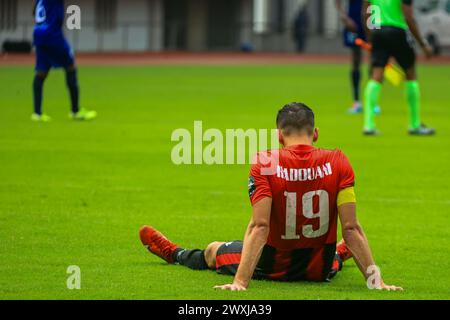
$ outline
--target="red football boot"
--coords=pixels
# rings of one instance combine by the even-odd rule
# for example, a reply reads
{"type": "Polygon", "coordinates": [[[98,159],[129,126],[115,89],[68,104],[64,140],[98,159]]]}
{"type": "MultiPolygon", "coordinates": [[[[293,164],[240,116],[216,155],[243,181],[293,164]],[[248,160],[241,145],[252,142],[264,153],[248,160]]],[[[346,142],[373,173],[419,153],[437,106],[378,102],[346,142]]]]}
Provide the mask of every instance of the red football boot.
{"type": "Polygon", "coordinates": [[[337,244],[336,251],[337,253],[343,262],[353,257],[351,252],[347,246],[344,240],[342,240],[337,244]]]}
{"type": "Polygon", "coordinates": [[[149,226],[143,226],[140,230],[140,238],[144,246],[152,253],[156,255],[167,262],[171,264],[175,263],[173,258],[173,254],[177,248],[175,244],[169,240],[161,233],[157,230],[149,226]]]}

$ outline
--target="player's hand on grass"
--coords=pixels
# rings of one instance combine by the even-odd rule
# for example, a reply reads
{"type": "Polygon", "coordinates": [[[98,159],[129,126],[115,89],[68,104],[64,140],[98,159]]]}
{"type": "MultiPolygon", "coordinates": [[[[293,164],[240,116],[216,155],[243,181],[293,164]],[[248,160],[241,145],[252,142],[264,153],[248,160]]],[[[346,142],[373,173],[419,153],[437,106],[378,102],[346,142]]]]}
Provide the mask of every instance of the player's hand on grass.
{"type": "Polygon", "coordinates": [[[240,283],[236,281],[235,281],[231,284],[222,285],[218,286],[215,286],[214,289],[228,290],[231,291],[246,291],[247,289],[247,287],[240,283]]]}
{"type": "Polygon", "coordinates": [[[380,286],[378,288],[374,288],[378,290],[389,291],[403,291],[403,289],[404,288],[393,285],[388,285],[383,282],[382,282],[380,286]]]}

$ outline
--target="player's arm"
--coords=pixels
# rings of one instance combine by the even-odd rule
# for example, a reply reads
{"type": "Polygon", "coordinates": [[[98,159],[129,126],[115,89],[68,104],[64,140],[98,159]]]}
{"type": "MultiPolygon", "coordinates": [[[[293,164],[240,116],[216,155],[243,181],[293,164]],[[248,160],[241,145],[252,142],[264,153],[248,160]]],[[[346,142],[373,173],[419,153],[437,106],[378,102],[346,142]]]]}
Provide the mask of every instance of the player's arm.
{"type": "Polygon", "coordinates": [[[422,49],[426,57],[429,58],[433,55],[433,51],[425,40],[422,36],[420,29],[415,19],[413,6],[412,4],[413,0],[403,0],[402,9],[405,19],[408,25],[410,31],[422,49]]]}
{"type": "Polygon", "coordinates": [[[342,0],[336,0],[335,3],[336,3],[336,7],[338,11],[340,18],[342,22],[349,31],[353,32],[357,32],[358,28],[356,24],[348,15],[343,5],[342,0]]]}
{"type": "Polygon", "coordinates": [[[235,277],[233,283],[221,286],[216,286],[215,288],[226,290],[239,291],[247,289],[257,265],[269,234],[270,218],[272,203],[272,198],[265,197],[253,205],[253,213],[252,218],[247,228],[246,233],[244,238],[243,249],[240,263],[235,277]]]}
{"type": "Polygon", "coordinates": [[[386,285],[383,281],[379,272],[373,272],[377,269],[372,269],[377,266],[374,261],[370,247],[366,236],[356,216],[356,202],[353,187],[340,191],[338,198],[338,210],[342,228],[342,234],[347,246],[351,252],[358,267],[366,280],[367,281],[370,276],[375,289],[390,290],[403,290],[402,288],[394,286],[386,285]]]}

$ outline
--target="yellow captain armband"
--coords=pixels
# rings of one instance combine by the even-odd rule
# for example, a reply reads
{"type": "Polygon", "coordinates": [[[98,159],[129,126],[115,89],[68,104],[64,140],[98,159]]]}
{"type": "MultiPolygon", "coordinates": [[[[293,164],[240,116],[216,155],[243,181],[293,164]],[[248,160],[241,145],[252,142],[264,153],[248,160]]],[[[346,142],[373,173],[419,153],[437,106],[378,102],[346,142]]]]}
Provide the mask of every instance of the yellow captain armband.
{"type": "Polygon", "coordinates": [[[344,204],[351,203],[356,203],[356,197],[354,189],[354,187],[350,187],[340,191],[338,194],[337,201],[337,205],[338,207],[344,204]]]}

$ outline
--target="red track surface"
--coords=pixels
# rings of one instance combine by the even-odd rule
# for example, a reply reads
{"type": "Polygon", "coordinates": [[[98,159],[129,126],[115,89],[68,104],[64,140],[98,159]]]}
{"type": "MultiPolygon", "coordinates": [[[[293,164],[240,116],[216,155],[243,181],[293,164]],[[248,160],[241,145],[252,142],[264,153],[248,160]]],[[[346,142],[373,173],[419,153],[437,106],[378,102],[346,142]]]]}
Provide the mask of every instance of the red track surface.
{"type": "MultiPolygon", "coordinates": [[[[209,65],[226,64],[230,65],[249,64],[259,65],[270,64],[281,64],[340,63],[347,62],[350,58],[346,55],[314,55],[308,54],[304,55],[279,53],[194,53],[169,52],[162,53],[97,53],[87,54],[85,53],[77,54],[77,63],[80,65],[122,65],[126,66],[131,65],[209,65]]],[[[0,66],[11,65],[34,65],[34,55],[30,54],[2,54],[0,57],[0,66]]],[[[434,64],[450,64],[450,55],[443,57],[436,57],[429,61],[420,60],[421,63],[434,64]]]]}

